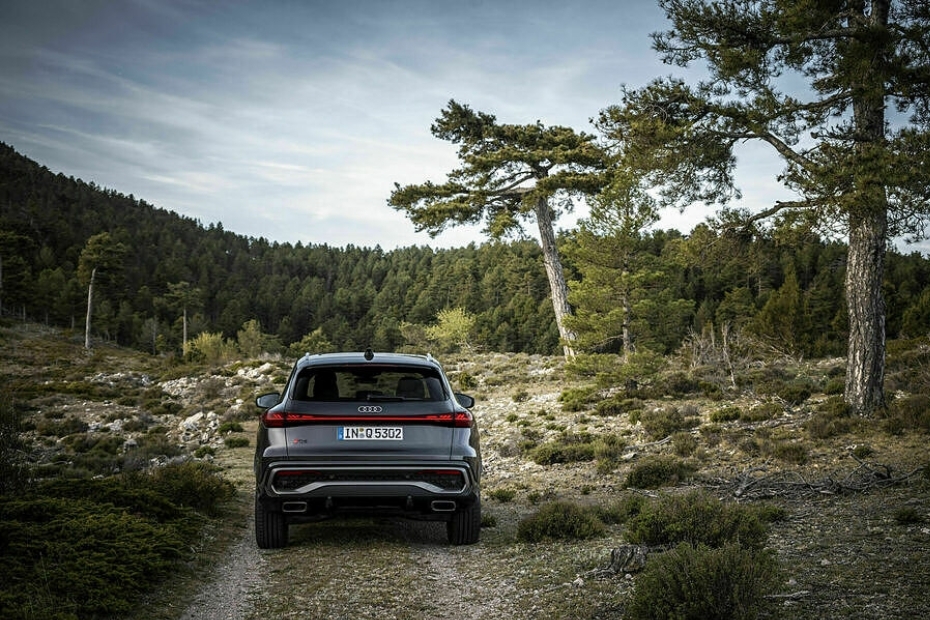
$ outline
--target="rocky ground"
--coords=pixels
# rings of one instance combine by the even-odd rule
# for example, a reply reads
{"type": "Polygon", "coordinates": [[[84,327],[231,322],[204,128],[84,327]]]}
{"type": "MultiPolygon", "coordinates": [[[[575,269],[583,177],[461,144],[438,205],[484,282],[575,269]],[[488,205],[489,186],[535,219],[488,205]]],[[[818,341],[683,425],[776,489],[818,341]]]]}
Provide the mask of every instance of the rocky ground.
{"type": "MultiPolygon", "coordinates": [[[[602,416],[590,411],[564,412],[558,398],[570,382],[557,358],[487,355],[472,360],[447,362],[447,370],[479,399],[473,410],[480,424],[486,470],[483,487],[486,522],[479,545],[449,547],[441,525],[386,520],[331,522],[293,527],[288,549],[261,552],[253,546],[249,512],[252,447],[226,441],[230,437],[251,438],[255,425],[251,400],[258,393],[275,390],[286,375],[288,362],[276,360],[234,365],[217,372],[171,378],[120,356],[111,370],[100,371],[101,358],[82,380],[101,386],[159,391],[175,406],[142,413],[136,401],[43,391],[32,400],[31,416],[37,421],[76,418],[87,424],[87,431],[119,437],[125,452],[136,450],[155,429],[182,450],[177,459],[196,453],[219,464],[242,491],[237,533],[215,567],[191,596],[175,602],[177,612],[152,614],[152,618],[212,619],[323,618],[620,618],[636,577],[625,574],[599,576],[614,549],[624,543],[623,526],[611,526],[605,536],[588,541],[529,544],[516,540],[517,524],[552,498],[603,505],[631,492],[655,495],[699,487],[730,501],[767,502],[784,508],[788,517],[772,525],[770,540],[786,576],[769,617],[836,619],[930,617],[930,485],[919,470],[928,463],[927,436],[917,433],[889,434],[876,423],[858,424],[833,436],[816,440],[804,429],[821,394],[761,422],[712,421],[713,412],[733,403],[704,399],[645,402],[644,409],[687,405],[701,423],[684,434],[692,437],[688,459],[698,467],[695,476],[674,488],[644,491],[626,489],[626,474],[649,455],[672,454],[689,441],[653,438],[627,414],[602,416]],[[540,466],[528,457],[527,442],[537,445],[568,434],[614,435],[623,439],[624,452],[608,472],[591,461],[540,466]],[[803,451],[765,448],[798,443],[803,451]],[[228,430],[234,420],[242,430],[228,430]]],[[[75,381],[83,363],[59,361],[45,369],[50,381],[75,381]]],[[[35,441],[52,460],[61,441],[35,433],[35,441]]],[[[760,399],[742,393],[738,406],[750,410],[760,399]]],[[[9,373],[24,372],[15,355],[6,357],[9,373]]]]}

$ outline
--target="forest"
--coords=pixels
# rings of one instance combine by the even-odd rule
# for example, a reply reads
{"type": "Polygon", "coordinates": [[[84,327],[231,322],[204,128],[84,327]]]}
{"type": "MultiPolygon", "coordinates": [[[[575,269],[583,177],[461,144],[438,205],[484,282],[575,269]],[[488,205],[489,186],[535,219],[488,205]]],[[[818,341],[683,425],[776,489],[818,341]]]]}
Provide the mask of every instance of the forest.
{"type": "MultiPolygon", "coordinates": [[[[292,244],[245,236],[153,206],[146,201],[56,173],[16,152],[12,146],[0,143],[0,307],[5,317],[83,329],[87,303],[87,277],[80,268],[81,256],[92,239],[104,233],[116,259],[102,272],[94,302],[93,337],[157,354],[181,355],[185,324],[189,339],[208,332],[233,341],[248,327],[259,329],[262,350],[295,353],[303,348],[408,350],[462,346],[487,351],[558,354],[560,344],[539,244],[530,239],[490,241],[459,248],[408,247],[387,251],[379,247],[334,247],[324,243],[292,244]],[[455,317],[464,318],[467,329],[451,341],[437,336],[432,328],[455,317]]],[[[749,232],[702,224],[686,234],[673,230],[650,230],[626,242],[626,254],[637,256],[629,325],[638,349],[665,354],[675,351],[690,337],[739,328],[778,351],[806,357],[843,356],[848,342],[844,288],[847,248],[841,241],[823,239],[813,234],[777,235],[760,228],[749,232]]],[[[590,255],[589,230],[572,230],[558,236],[582,351],[617,352],[622,346],[620,328],[608,315],[617,305],[611,283],[629,276],[629,265],[612,264],[617,252],[590,255]]],[[[918,253],[904,253],[888,250],[883,285],[889,339],[925,336],[930,322],[930,260],[918,253]]]]}

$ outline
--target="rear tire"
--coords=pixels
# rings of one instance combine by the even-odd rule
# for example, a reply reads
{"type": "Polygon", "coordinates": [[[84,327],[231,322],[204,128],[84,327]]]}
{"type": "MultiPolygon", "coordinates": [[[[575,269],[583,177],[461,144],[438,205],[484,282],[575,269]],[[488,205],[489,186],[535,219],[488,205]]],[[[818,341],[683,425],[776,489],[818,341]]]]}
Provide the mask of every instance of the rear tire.
{"type": "Polygon", "coordinates": [[[257,546],[262,549],[284,548],[288,542],[289,527],[282,513],[270,510],[257,494],[255,500],[255,535],[257,546]]]}
{"type": "Polygon", "coordinates": [[[477,543],[480,537],[481,515],[481,507],[480,496],[478,496],[472,504],[466,508],[455,512],[447,523],[447,534],[449,543],[456,545],[468,545],[477,543]]]}

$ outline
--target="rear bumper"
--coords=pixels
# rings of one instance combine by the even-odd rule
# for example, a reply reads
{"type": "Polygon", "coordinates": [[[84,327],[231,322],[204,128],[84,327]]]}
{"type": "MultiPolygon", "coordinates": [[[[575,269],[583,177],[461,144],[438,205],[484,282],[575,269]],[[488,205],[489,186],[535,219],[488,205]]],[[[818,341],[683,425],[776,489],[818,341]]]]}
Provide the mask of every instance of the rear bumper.
{"type": "Polygon", "coordinates": [[[468,463],[430,462],[344,464],[309,462],[280,462],[268,464],[257,486],[257,501],[262,501],[267,509],[285,514],[289,521],[312,520],[351,513],[405,516],[415,518],[443,520],[478,500],[480,483],[468,463]]]}

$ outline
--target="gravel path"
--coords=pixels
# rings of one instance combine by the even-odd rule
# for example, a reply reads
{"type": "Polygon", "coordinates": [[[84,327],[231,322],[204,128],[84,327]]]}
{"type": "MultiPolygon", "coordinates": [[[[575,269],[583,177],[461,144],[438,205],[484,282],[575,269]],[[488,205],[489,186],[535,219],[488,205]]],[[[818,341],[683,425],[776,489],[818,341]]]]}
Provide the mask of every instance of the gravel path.
{"type": "Polygon", "coordinates": [[[244,528],[242,537],[230,548],[225,562],[218,566],[195,599],[181,616],[179,620],[245,620],[249,618],[252,607],[252,596],[265,585],[266,575],[266,562],[254,542],[254,520],[249,518],[249,527],[244,528]]]}

